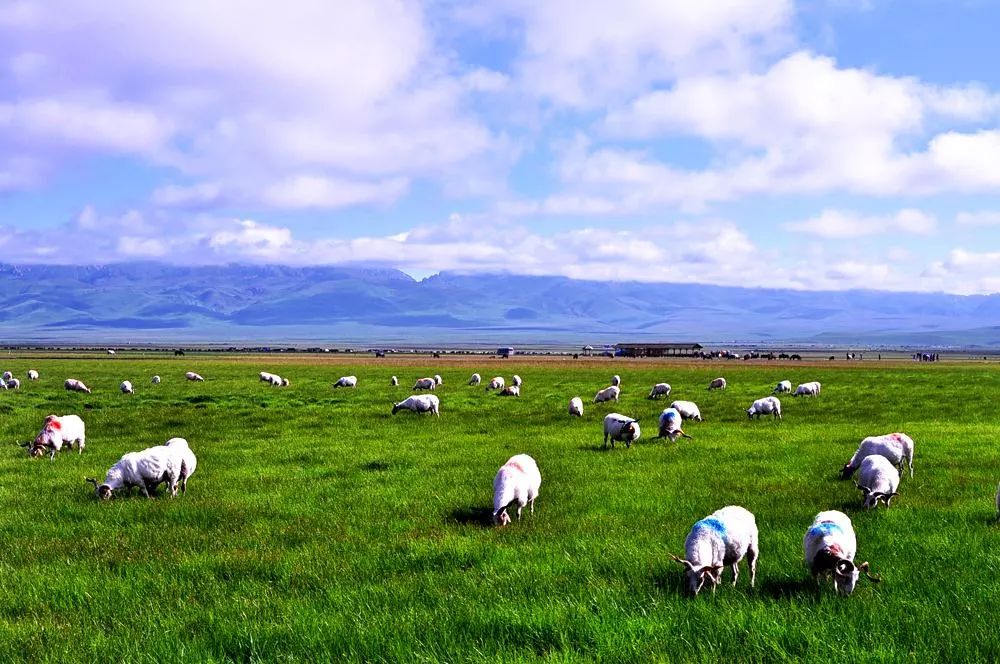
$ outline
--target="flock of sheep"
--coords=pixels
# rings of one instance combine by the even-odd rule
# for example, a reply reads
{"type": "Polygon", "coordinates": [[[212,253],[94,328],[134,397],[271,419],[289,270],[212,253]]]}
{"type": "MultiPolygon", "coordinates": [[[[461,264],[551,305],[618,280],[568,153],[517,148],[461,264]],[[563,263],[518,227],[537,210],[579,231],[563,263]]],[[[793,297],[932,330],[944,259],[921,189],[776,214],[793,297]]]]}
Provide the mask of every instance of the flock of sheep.
{"type": "MultiPolygon", "coordinates": [[[[735,586],[741,561],[747,559],[751,586],[755,584],[758,555],[758,531],[753,513],[740,506],[727,506],[694,523],[685,541],[685,557],[670,556],[685,568],[690,590],[696,594],[708,583],[713,591],[721,582],[724,567],[731,568],[735,586]]],[[[103,483],[87,477],[102,501],[137,486],[146,497],[153,496],[159,484],[166,483],[170,496],[186,492],[187,479],[196,471],[197,458],[184,438],[171,438],[165,444],[126,454],[108,470],[103,483]]],[[[875,582],[867,562],[854,564],[858,543],[849,517],[838,511],[820,512],[806,531],[803,544],[806,564],[815,578],[832,577],[837,592],[851,594],[862,572],[875,582]]],[[[862,491],[864,508],[876,508],[881,501],[888,508],[899,489],[901,469],[908,466],[913,477],[914,441],[904,433],[866,437],[841,472],[846,479],[858,472],[857,488],[862,491]]],[[[494,479],[493,522],[501,527],[512,522],[507,510],[516,505],[518,520],[527,505],[532,513],[542,480],[536,460],[525,454],[517,454],[500,467],[494,479]]],[[[85,446],[85,424],[78,415],[47,416],[36,439],[23,445],[34,458],[48,453],[51,461],[65,445],[82,453],[85,446]]],[[[420,392],[392,405],[392,415],[402,410],[440,415],[440,398],[431,393],[444,383],[440,375],[417,379],[411,391],[420,392]]],[[[692,438],[681,428],[684,420],[704,421],[695,402],[676,400],[659,414],[658,438],[692,438]]],[[[642,436],[638,419],[611,412],[603,420],[604,446],[622,442],[628,447],[642,436]]],[[[771,395],[755,400],[746,410],[749,419],[766,415],[781,419],[781,404],[775,394],[792,392],[790,380],[778,382],[771,395]]],[[[502,395],[519,397],[523,381],[515,374],[509,387],[502,376],[493,377],[484,388],[502,395]]],[[[596,392],[593,403],[619,401],[622,380],[615,374],[609,386],[596,392]]],[[[822,390],[819,381],[799,384],[793,396],[818,396],[822,390]]],[[[278,388],[290,386],[288,379],[268,372],[259,372],[260,380],[278,388]]],[[[671,385],[657,382],[646,397],[651,400],[671,395],[671,385]]],[[[66,390],[91,393],[82,381],[70,377],[64,384],[66,390]]],[[[357,376],[339,377],[333,388],[358,388],[357,376]]],[[[583,416],[583,399],[574,396],[569,403],[569,415],[583,416]]],[[[20,383],[8,372],[3,372],[3,389],[19,389],[20,383]]],[[[710,382],[708,390],[726,389],[726,380],[720,377],[710,382]]],[[[123,395],[135,392],[128,379],[120,384],[123,395]]],[[[483,378],[474,372],[467,384],[479,387],[483,378]]],[[[204,381],[203,377],[192,371],[184,374],[188,381],[204,381]]],[[[28,380],[39,380],[38,372],[30,369],[28,380]]],[[[399,379],[393,375],[389,383],[398,387],[399,379]]],[[[160,376],[152,376],[152,384],[160,384],[160,376]]],[[[1000,487],[996,504],[1000,516],[1000,487]]]]}

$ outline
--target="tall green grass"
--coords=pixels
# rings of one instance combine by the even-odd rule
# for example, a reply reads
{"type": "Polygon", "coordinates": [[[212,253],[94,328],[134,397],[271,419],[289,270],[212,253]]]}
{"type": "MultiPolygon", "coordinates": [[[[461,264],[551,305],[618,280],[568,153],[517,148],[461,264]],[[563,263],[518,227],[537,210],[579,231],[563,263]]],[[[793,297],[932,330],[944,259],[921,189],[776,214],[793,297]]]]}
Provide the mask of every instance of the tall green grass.
{"type": "Polygon", "coordinates": [[[278,365],[198,358],[142,361],[119,359],[6,361],[6,367],[23,377],[30,364],[43,380],[0,395],[0,642],[6,659],[45,661],[320,661],[332,659],[430,661],[550,659],[662,660],[984,661],[1000,655],[995,609],[1000,599],[1000,530],[994,525],[1000,372],[988,366],[874,366],[700,364],[459,362],[278,365]],[[694,521],[729,503],[754,511],[762,536],[757,588],[726,586],[693,599],[685,594],[682,569],[672,561],[694,521]],[[146,500],[137,495],[99,504],[83,477],[100,476],[125,452],[160,444],[173,435],[188,438],[200,461],[185,498],[146,500]],[[801,537],[818,510],[843,509],[854,519],[860,553],[885,580],[877,586],[863,581],[850,599],[814,585],[802,561],[801,537]],[[836,475],[863,436],[904,430],[916,440],[916,472],[890,510],[860,511],[860,492],[836,475]],[[544,480],[534,513],[502,530],[488,526],[493,474],[507,458],[522,451],[537,459],[544,480]],[[54,461],[31,459],[15,443],[32,437],[46,414],[80,413],[87,425],[86,453],[62,452],[54,461]],[[783,378],[824,382],[817,399],[783,397],[784,421],[747,422],[744,408],[783,378]],[[389,413],[389,403],[407,396],[412,378],[443,375],[441,418],[389,413]],[[707,421],[685,426],[693,441],[654,441],[656,416],[674,397],[697,401],[707,421]],[[613,410],[641,418],[645,436],[630,449],[602,450],[601,419],[613,410]],[[503,399],[464,384],[471,371],[524,377],[523,397],[503,399]],[[614,372],[624,379],[621,403],[595,406],[589,400],[614,372]],[[291,388],[270,388],[256,380],[262,368],[291,378],[291,388]],[[644,398],[652,383],[671,382],[672,397],[655,403],[644,398]],[[70,375],[86,381],[94,395],[67,394],[61,382],[70,375]],[[331,382],[345,373],[359,375],[358,390],[331,390],[331,382]],[[579,394],[587,406],[582,420],[566,415],[566,401],[579,394]],[[728,390],[708,393],[706,383],[720,373],[729,379],[728,390]],[[128,377],[137,387],[133,397],[118,394],[118,383],[128,377]],[[185,382],[188,368],[204,374],[206,383],[185,382]],[[399,374],[402,386],[390,388],[389,375],[399,374]]]}

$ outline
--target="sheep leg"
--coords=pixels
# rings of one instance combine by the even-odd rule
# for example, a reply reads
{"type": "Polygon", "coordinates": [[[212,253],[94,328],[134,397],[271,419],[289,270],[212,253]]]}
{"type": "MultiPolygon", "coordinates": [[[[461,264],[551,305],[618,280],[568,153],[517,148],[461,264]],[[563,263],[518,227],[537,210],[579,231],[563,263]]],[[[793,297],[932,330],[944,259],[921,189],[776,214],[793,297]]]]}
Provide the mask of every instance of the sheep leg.
{"type": "Polygon", "coordinates": [[[755,586],[756,572],[758,555],[760,555],[755,544],[754,546],[750,547],[747,553],[747,559],[750,572],[750,584],[752,588],[755,586]]]}
{"type": "Polygon", "coordinates": [[[733,574],[733,578],[732,585],[735,587],[737,584],[739,573],[739,561],[735,561],[731,566],[731,569],[733,574]]]}
{"type": "MultiPolygon", "coordinates": [[[[149,499],[152,499],[153,496],[151,495],[149,486],[143,482],[142,484],[138,485],[144,496],[149,499]]],[[[155,486],[153,489],[153,493],[155,496],[155,486]]]]}
{"type": "Polygon", "coordinates": [[[519,521],[521,520],[522,514],[523,506],[519,504],[518,506],[517,515],[519,521]]]}

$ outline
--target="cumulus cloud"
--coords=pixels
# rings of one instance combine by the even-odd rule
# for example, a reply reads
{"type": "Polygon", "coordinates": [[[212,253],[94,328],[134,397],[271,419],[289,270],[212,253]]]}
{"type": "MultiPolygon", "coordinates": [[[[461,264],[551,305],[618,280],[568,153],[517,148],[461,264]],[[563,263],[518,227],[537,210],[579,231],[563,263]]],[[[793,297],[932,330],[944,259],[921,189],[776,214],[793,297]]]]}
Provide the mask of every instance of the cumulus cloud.
{"type": "Polygon", "coordinates": [[[785,225],[788,230],[799,233],[805,233],[829,239],[852,239],[871,235],[900,233],[926,235],[932,233],[938,224],[933,216],[916,209],[905,209],[891,215],[880,216],[876,215],[863,215],[851,211],[828,209],[822,211],[818,216],[802,221],[789,223],[785,225]]]}

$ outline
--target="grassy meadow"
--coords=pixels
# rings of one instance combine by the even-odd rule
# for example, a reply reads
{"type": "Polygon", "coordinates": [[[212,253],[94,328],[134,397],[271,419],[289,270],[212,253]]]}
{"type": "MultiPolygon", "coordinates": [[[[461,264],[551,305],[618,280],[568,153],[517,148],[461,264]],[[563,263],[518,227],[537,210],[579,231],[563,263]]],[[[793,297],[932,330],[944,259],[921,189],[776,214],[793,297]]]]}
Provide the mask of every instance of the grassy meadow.
{"type": "Polygon", "coordinates": [[[700,661],[967,661],[1000,659],[1000,548],[993,501],[1000,470],[999,367],[986,364],[658,362],[649,361],[492,359],[245,357],[140,358],[124,352],[115,358],[4,358],[0,365],[22,379],[23,390],[0,392],[0,640],[4,660],[61,661],[514,661],[519,660],[700,661]],[[744,572],[737,587],[688,597],[682,568],[672,561],[693,522],[729,503],[754,511],[760,531],[761,556],[755,590],[744,572]],[[146,500],[137,493],[100,504],[83,478],[102,476],[123,453],[159,444],[174,436],[186,437],[200,460],[185,497],[146,500]],[[858,533],[858,561],[867,560],[883,583],[860,582],[853,597],[837,597],[829,584],[817,590],[802,561],[802,536],[816,513],[827,508],[848,512],[858,533]],[[863,436],[899,430],[916,440],[915,478],[904,477],[892,509],[862,512],[860,491],[837,475],[863,436]],[[536,458],[543,478],[535,513],[501,530],[489,526],[494,473],[507,458],[522,451],[536,458]],[[15,443],[33,438],[46,414],[81,414],[87,425],[87,450],[33,460],[15,443]],[[818,399],[783,398],[784,421],[747,421],[744,408],[784,379],[824,382],[818,399]],[[657,414],[674,398],[696,400],[707,421],[685,426],[695,440],[654,441],[657,414]],[[441,373],[441,417],[389,413],[391,401],[404,399],[415,377],[441,373]],[[612,410],[640,418],[644,437],[629,449],[602,450],[602,418],[612,410]],[[500,398],[464,384],[471,373],[523,377],[522,398],[500,398]],[[592,397],[616,372],[622,376],[622,402],[593,406],[592,397]],[[262,369],[290,378],[290,388],[271,388],[256,379],[262,369]],[[645,398],[653,382],[671,382],[672,397],[656,402],[645,398]],[[85,380],[93,395],[67,393],[61,385],[67,376],[85,380]],[[583,396],[587,413],[579,420],[566,415],[567,400],[583,396]],[[357,374],[357,390],[331,390],[338,375],[357,374]],[[704,386],[717,375],[727,376],[729,389],[710,393],[704,386]],[[128,377],[137,394],[121,396],[117,385],[128,377]],[[205,375],[204,384],[184,381],[186,369],[205,375]],[[38,383],[24,380],[29,367],[41,371],[38,383]]]}

